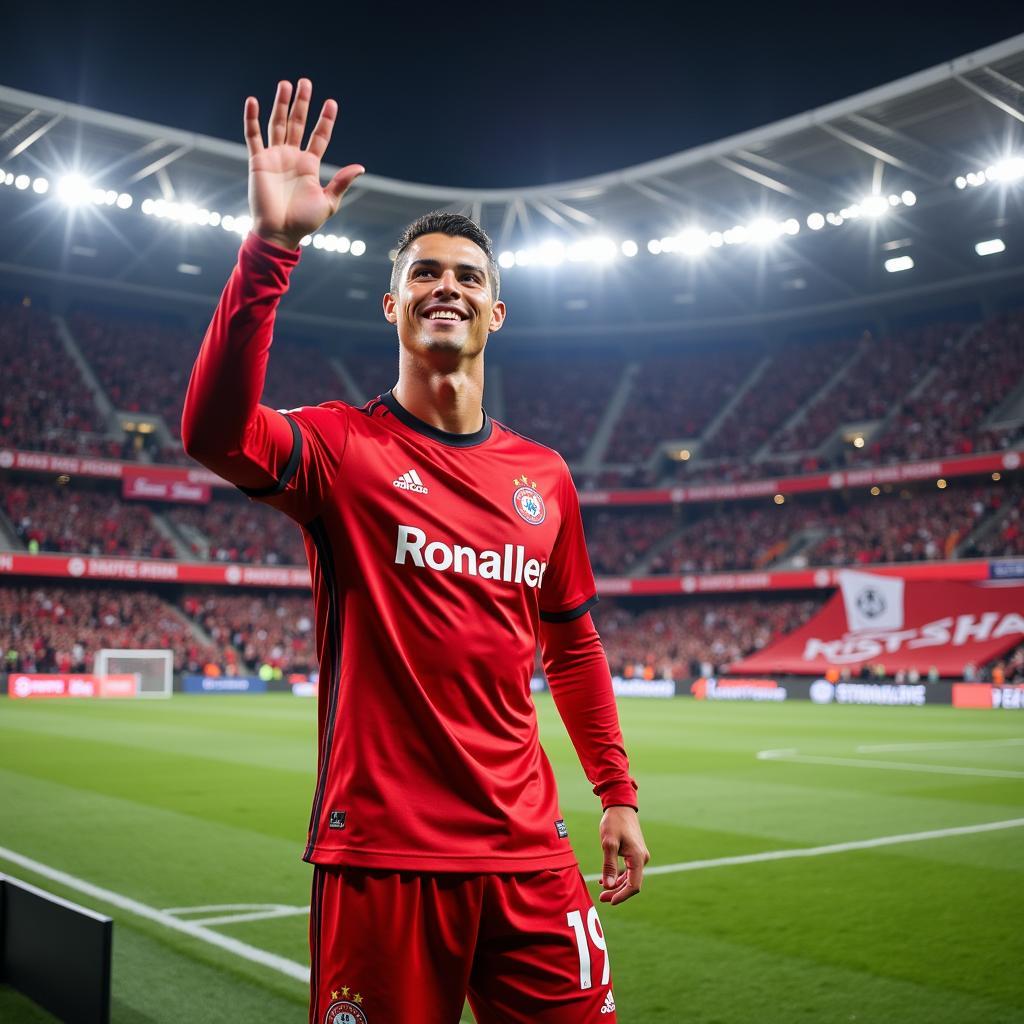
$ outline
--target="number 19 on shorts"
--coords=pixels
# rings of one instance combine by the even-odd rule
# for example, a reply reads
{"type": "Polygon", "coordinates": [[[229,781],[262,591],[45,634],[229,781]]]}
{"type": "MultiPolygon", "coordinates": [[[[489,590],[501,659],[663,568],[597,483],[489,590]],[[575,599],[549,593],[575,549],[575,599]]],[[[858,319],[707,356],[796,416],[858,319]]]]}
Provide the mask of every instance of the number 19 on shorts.
{"type": "Polygon", "coordinates": [[[585,990],[592,988],[591,952],[587,937],[603,955],[603,967],[601,985],[607,985],[610,977],[610,964],[605,940],[595,907],[590,905],[584,925],[582,912],[577,910],[567,914],[567,923],[573,930],[576,939],[580,968],[580,989],[585,990]]]}

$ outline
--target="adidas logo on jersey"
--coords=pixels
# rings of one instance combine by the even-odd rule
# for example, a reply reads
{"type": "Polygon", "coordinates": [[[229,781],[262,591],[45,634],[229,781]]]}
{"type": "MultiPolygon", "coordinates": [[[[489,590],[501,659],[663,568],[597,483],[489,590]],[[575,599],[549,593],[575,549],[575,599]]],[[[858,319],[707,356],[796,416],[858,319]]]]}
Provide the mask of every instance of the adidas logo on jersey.
{"type": "Polygon", "coordinates": [[[393,481],[393,485],[400,489],[422,494],[426,494],[430,491],[423,483],[415,469],[411,469],[398,477],[393,481]]]}
{"type": "Polygon", "coordinates": [[[612,992],[610,989],[606,995],[604,1002],[601,1009],[602,1014],[614,1013],[616,1008],[612,992]]]}

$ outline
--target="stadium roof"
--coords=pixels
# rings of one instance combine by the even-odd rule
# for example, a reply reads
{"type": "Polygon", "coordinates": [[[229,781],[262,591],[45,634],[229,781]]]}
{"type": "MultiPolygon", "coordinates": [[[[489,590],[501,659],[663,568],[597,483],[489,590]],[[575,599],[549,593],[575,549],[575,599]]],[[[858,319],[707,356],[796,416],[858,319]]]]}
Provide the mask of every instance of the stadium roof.
{"type": "MultiPolygon", "coordinates": [[[[599,235],[615,244],[635,239],[640,259],[618,258],[619,274],[568,274],[557,296],[559,324],[575,308],[580,328],[607,319],[594,295],[634,302],[624,315],[633,323],[738,323],[815,310],[851,306],[902,292],[939,292],[1017,276],[1024,266],[1007,236],[1020,231],[1019,198],[1006,183],[1022,169],[1004,161],[1024,153],[1024,33],[966,56],[803,114],[650,162],[574,181],[506,189],[453,188],[363,175],[329,228],[366,242],[366,257],[345,262],[346,290],[337,288],[337,262],[324,258],[308,277],[302,309],[336,323],[377,323],[375,305],[392,241],[404,224],[432,207],[464,212],[479,221],[508,255],[507,287],[564,258],[565,247],[599,235]],[[636,301],[654,263],[664,306],[636,301]],[[1008,247],[996,260],[979,258],[972,246],[998,234],[1008,247]],[[912,254],[914,275],[886,274],[884,262],[912,254]],[[714,248],[715,272],[679,262],[714,248]],[[872,194],[886,210],[876,218],[861,201],[872,194]],[[771,253],[751,243],[759,233],[776,242],[771,253]],[[674,252],[669,257],[649,255],[647,241],[674,252]],[[554,259],[545,259],[537,245],[554,246],[554,259]],[[726,259],[742,247],[759,255],[726,259]]],[[[40,213],[50,197],[0,188],[0,217],[8,239],[5,271],[133,289],[161,289],[206,300],[220,288],[223,259],[210,256],[206,231],[183,232],[176,242],[137,215],[145,198],[240,215],[246,211],[246,150],[242,143],[203,136],[0,86],[0,165],[10,182],[79,172],[101,189],[134,197],[131,210],[105,210],[107,226],[40,213]]],[[[551,312],[534,309],[536,327],[551,331],[551,312]]]]}

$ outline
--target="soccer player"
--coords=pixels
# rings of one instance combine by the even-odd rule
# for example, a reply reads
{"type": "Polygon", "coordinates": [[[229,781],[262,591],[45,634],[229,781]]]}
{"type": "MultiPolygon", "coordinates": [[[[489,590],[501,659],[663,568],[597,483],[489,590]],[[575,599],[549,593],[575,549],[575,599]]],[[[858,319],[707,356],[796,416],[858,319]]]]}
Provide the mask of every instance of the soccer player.
{"type": "Polygon", "coordinates": [[[399,338],[399,382],[359,410],[339,401],[279,413],[260,404],[277,305],[299,260],[299,241],[329,219],[362,166],[347,165],[323,188],[318,173],[337,116],[337,103],[327,100],[306,146],[302,147],[312,85],[279,83],[264,145],[256,99],[247,98],[243,119],[250,158],[249,195],[253,224],[202,344],[186,395],[181,434],[188,453],[256,499],[279,509],[301,525],[312,577],[320,674],[318,775],[304,859],[315,865],[310,919],[312,1024],[454,1024],[467,994],[479,1024],[571,1024],[616,1019],[609,962],[601,925],[569,842],[550,766],[540,746],[530,683],[538,641],[555,703],[604,811],[599,831],[604,855],[600,900],[615,907],[638,892],[648,855],[637,819],[636,785],[629,774],[606,660],[589,612],[597,600],[575,489],[562,457],[488,417],[482,406],[484,348],[506,316],[490,240],[471,220],[430,213],[403,234],[383,307],[399,338]]]}

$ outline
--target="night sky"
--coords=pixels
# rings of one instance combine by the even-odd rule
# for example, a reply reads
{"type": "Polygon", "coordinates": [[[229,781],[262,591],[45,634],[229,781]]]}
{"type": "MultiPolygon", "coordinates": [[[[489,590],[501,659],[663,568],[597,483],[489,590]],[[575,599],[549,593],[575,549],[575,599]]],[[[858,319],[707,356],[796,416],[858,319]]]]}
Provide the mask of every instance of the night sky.
{"type": "Polygon", "coordinates": [[[734,3],[537,6],[493,3],[345,4],[288,0],[273,19],[262,14],[268,3],[191,9],[178,4],[105,6],[99,15],[84,5],[42,5],[5,13],[0,83],[239,142],[242,101],[250,91],[268,106],[278,77],[312,77],[315,101],[331,94],[341,101],[341,119],[327,158],[335,163],[362,162],[371,172],[411,180],[463,186],[503,186],[537,184],[610,170],[687,148],[821,105],[1024,32],[1024,3],[994,0],[978,3],[763,4],[750,9],[734,3]]]}

